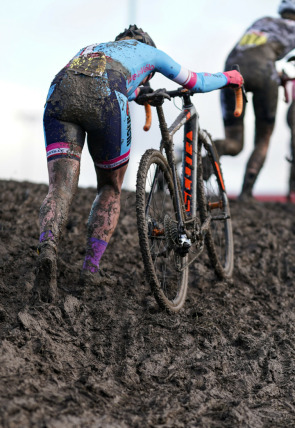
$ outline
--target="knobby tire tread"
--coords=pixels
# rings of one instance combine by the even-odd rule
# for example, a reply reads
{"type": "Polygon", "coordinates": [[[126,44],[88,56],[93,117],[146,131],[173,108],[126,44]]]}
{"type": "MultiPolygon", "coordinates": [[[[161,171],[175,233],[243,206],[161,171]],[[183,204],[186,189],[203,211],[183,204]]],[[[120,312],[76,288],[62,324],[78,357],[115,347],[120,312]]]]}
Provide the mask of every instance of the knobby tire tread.
{"type": "Polygon", "coordinates": [[[136,203],[137,223],[140,248],[145,269],[145,276],[160,307],[170,313],[178,312],[182,307],[186,298],[188,283],[188,268],[185,268],[182,281],[181,290],[181,300],[176,307],[165,295],[156,274],[151,254],[145,215],[146,206],[145,195],[146,179],[149,168],[153,163],[157,163],[160,167],[165,176],[165,178],[169,188],[170,193],[174,198],[174,187],[170,169],[166,159],[158,150],[150,149],[144,153],[141,159],[137,174],[136,195],[136,203]]]}
{"type": "MultiPolygon", "coordinates": [[[[231,219],[228,219],[228,227],[225,238],[228,245],[228,266],[224,266],[221,260],[219,259],[210,227],[205,237],[205,241],[209,258],[212,266],[217,276],[221,279],[226,279],[231,278],[233,270],[234,259],[232,230],[231,219]]],[[[205,193],[205,188],[203,182],[203,171],[201,151],[203,145],[209,158],[214,171],[214,174],[221,188],[220,181],[215,169],[213,157],[208,143],[199,136],[198,147],[198,169],[197,176],[198,174],[197,185],[198,203],[200,211],[200,217],[202,222],[204,222],[208,215],[207,200],[205,193]]],[[[215,159],[220,160],[213,142],[211,148],[214,152],[215,159]]],[[[223,177],[220,162],[218,162],[221,176],[223,177]]],[[[230,216],[229,205],[228,207],[228,212],[230,216]]]]}

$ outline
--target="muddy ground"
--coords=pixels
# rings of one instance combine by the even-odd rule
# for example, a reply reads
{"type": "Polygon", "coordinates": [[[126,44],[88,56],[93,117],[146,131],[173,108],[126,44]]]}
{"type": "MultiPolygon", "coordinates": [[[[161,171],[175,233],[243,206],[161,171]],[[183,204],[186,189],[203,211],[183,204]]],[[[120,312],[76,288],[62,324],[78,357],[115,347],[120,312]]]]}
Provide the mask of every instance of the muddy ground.
{"type": "Polygon", "coordinates": [[[87,217],[95,193],[95,189],[79,189],[73,204],[68,225],[59,248],[59,298],[57,304],[29,305],[29,298],[34,278],[34,269],[37,257],[36,248],[39,236],[38,212],[48,186],[24,182],[0,181],[0,423],[1,427],[41,427],[56,428],[79,427],[230,427],[295,427],[295,310],[294,306],[295,272],[295,204],[257,203],[248,206],[235,201],[231,201],[235,246],[235,267],[233,283],[218,282],[206,260],[193,266],[190,276],[191,281],[185,308],[178,314],[172,316],[160,311],[143,278],[143,268],[139,251],[135,215],[135,194],[124,191],[122,198],[122,209],[119,225],[103,259],[102,267],[113,270],[119,280],[116,288],[102,287],[79,299],[73,295],[83,260],[87,217]]]}

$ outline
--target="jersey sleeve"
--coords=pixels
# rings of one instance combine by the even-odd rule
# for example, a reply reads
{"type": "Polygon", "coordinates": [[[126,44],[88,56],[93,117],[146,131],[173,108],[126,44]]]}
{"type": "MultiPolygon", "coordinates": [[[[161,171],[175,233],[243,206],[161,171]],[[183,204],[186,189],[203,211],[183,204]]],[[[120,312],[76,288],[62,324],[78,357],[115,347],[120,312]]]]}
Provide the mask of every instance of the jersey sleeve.
{"type": "Polygon", "coordinates": [[[225,75],[221,72],[213,74],[204,72],[198,73],[191,71],[177,63],[169,56],[162,51],[158,50],[155,61],[155,69],[166,77],[172,80],[186,88],[190,89],[194,92],[202,92],[200,93],[208,92],[219,89],[227,84],[227,79],[225,75]]]}

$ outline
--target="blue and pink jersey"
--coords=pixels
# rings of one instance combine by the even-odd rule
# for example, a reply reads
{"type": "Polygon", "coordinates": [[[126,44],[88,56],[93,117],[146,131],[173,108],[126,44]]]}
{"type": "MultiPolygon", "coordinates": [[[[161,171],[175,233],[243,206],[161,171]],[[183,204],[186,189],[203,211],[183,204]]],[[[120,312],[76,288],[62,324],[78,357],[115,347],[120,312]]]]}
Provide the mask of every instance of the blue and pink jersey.
{"type": "Polygon", "coordinates": [[[129,101],[134,100],[137,94],[136,90],[143,80],[152,73],[159,72],[169,79],[195,92],[207,92],[224,87],[227,83],[227,79],[223,73],[209,74],[211,73],[195,73],[183,67],[175,61],[167,54],[160,50],[135,40],[124,40],[120,41],[91,45],[80,50],[74,58],[69,62],[69,67],[78,60],[86,62],[86,59],[99,53],[104,53],[107,58],[119,62],[127,71],[126,82],[128,98],[129,101]]]}
{"type": "Polygon", "coordinates": [[[44,116],[44,126],[47,156],[48,161],[64,158],[79,159],[79,155],[74,150],[75,144],[83,147],[86,132],[89,150],[95,164],[99,168],[108,170],[122,167],[128,162],[131,144],[131,129],[128,102],[135,99],[139,92],[139,86],[146,80],[152,77],[154,73],[158,72],[178,84],[195,92],[208,92],[225,86],[228,82],[227,77],[222,73],[196,73],[183,67],[162,51],[135,40],[124,40],[120,41],[90,45],[80,50],[56,77],[52,83],[48,95],[44,116]]]}

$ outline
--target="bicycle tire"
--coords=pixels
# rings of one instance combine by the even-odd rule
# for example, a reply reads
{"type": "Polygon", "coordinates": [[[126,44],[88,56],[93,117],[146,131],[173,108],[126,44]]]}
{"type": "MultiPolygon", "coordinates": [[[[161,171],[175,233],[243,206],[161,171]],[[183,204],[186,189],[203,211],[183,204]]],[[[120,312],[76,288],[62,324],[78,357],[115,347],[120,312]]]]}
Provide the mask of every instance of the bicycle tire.
{"type": "Polygon", "coordinates": [[[171,171],[166,159],[158,150],[150,149],[145,152],[141,159],[137,174],[136,195],[136,203],[137,223],[140,247],[145,270],[145,275],[147,280],[160,307],[170,312],[177,312],[182,308],[186,298],[188,283],[188,266],[186,266],[187,256],[179,256],[173,247],[170,229],[166,224],[172,224],[172,231],[177,221],[177,216],[175,206],[175,191],[173,183],[171,171]],[[157,180],[160,175],[161,181],[160,186],[158,186],[157,180]]]}
{"type": "Polygon", "coordinates": [[[203,222],[211,215],[210,227],[205,237],[205,241],[210,261],[218,277],[222,279],[231,278],[234,265],[234,247],[229,203],[225,187],[221,168],[218,155],[215,146],[206,132],[209,142],[199,134],[198,147],[198,188],[198,202],[201,221],[203,222]]]}

